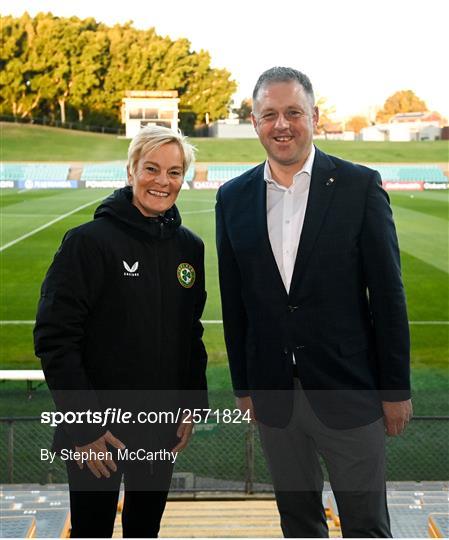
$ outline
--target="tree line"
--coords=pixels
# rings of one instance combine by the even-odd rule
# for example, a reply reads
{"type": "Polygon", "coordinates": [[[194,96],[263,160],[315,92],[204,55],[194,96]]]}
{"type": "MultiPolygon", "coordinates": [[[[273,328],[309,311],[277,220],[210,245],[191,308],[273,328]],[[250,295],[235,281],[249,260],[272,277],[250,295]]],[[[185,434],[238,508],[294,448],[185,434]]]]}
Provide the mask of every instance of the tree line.
{"type": "Polygon", "coordinates": [[[135,29],[132,22],[110,26],[98,22],[93,18],[81,19],[74,16],[69,18],[57,17],[49,13],[39,13],[34,18],[25,12],[21,17],[3,16],[1,28],[2,47],[0,53],[0,114],[23,118],[46,118],[63,122],[78,121],[87,125],[119,126],[121,122],[120,107],[127,90],[177,90],[180,98],[180,125],[184,131],[191,132],[194,126],[204,123],[207,118],[212,121],[227,116],[231,98],[237,86],[227,69],[212,68],[210,54],[206,51],[192,52],[190,42],[184,38],[175,40],[158,35],[154,28],[143,30],[135,29]]]}
{"type": "MultiPolygon", "coordinates": [[[[382,108],[377,111],[376,116],[376,123],[386,123],[398,113],[423,112],[428,110],[426,102],[421,99],[411,90],[401,90],[396,92],[387,98],[382,108]]],[[[316,129],[317,133],[325,132],[328,125],[332,123],[331,117],[335,111],[335,107],[329,106],[325,97],[319,97],[316,103],[320,111],[318,124],[316,129]]],[[[347,119],[345,123],[345,128],[358,134],[363,128],[372,124],[371,120],[365,116],[360,115],[356,115],[347,119]]],[[[252,98],[246,98],[242,100],[240,107],[233,110],[241,120],[249,120],[252,108],[252,98]]],[[[442,119],[442,116],[434,110],[433,115],[434,118],[442,119]]]]}

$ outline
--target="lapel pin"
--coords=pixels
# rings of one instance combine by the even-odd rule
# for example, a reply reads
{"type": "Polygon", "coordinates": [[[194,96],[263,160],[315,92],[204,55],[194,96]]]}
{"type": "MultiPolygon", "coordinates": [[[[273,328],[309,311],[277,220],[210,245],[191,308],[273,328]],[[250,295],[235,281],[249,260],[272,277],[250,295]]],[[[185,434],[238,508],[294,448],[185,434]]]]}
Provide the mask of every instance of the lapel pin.
{"type": "Polygon", "coordinates": [[[335,179],[331,177],[326,183],[326,186],[332,185],[334,183],[335,179]]]}

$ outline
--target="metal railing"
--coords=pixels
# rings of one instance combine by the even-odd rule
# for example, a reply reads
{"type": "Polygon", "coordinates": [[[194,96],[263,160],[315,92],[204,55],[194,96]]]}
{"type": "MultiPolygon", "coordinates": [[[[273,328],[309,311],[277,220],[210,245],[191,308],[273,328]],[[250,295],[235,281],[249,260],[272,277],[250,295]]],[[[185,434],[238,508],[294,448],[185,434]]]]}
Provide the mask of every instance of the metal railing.
{"type": "Polygon", "coordinates": [[[45,117],[26,117],[24,118],[16,116],[4,115],[0,115],[0,121],[5,122],[27,124],[55,127],[72,130],[112,134],[123,136],[125,133],[125,128],[120,127],[93,125],[77,121],[71,121],[61,122],[60,120],[52,119],[45,117]]]}
{"type": "MultiPolygon", "coordinates": [[[[178,482],[178,489],[192,491],[231,491],[249,493],[271,491],[271,481],[263,456],[256,427],[252,424],[199,423],[188,448],[178,456],[175,471],[189,480],[178,482]]],[[[391,481],[445,481],[449,479],[449,416],[423,416],[414,418],[402,436],[387,439],[387,479],[391,481]]],[[[41,459],[41,449],[51,449],[54,428],[40,423],[40,417],[10,417],[0,418],[0,483],[63,483],[67,481],[64,461],[58,459],[52,464],[41,459]]]]}

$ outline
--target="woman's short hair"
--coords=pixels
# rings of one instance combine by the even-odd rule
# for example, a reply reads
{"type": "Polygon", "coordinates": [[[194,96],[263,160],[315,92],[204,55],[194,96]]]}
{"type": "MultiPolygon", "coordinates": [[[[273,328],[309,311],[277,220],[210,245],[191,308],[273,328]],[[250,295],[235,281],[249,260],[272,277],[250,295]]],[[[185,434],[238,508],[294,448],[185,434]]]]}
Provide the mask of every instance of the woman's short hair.
{"type": "Polygon", "coordinates": [[[134,174],[136,165],[142,155],[149,152],[157,149],[166,144],[173,143],[178,144],[183,157],[183,172],[185,175],[189,167],[194,160],[196,148],[188,142],[186,137],[182,135],[181,131],[176,132],[166,127],[154,125],[141,128],[131,141],[128,150],[128,166],[131,173],[134,174]]]}

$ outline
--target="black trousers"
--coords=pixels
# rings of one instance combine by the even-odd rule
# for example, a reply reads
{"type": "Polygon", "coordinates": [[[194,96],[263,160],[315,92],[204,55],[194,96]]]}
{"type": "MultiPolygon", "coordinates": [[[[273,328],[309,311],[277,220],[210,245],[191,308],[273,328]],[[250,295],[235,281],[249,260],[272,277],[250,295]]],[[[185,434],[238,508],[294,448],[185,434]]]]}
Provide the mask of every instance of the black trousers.
{"type": "Polygon", "coordinates": [[[329,479],[337,504],[343,537],[391,537],[390,522],[386,500],[385,465],[385,435],[382,418],[371,424],[352,429],[336,430],[326,426],[316,417],[296,377],[294,412],[287,428],[276,428],[259,424],[261,443],[273,481],[284,537],[328,537],[329,533],[322,501],[323,477],[319,456],[323,458],[329,473],[329,479]]]}
{"type": "Polygon", "coordinates": [[[124,481],[124,503],[122,513],[123,538],[157,538],[161,520],[165,507],[173,470],[173,465],[168,462],[155,462],[154,465],[146,462],[119,462],[115,460],[118,470],[108,478],[103,477],[98,480],[86,466],[81,471],[75,461],[67,461],[67,466],[70,494],[71,526],[71,538],[105,538],[112,537],[116,515],[122,477],[124,481]]]}

